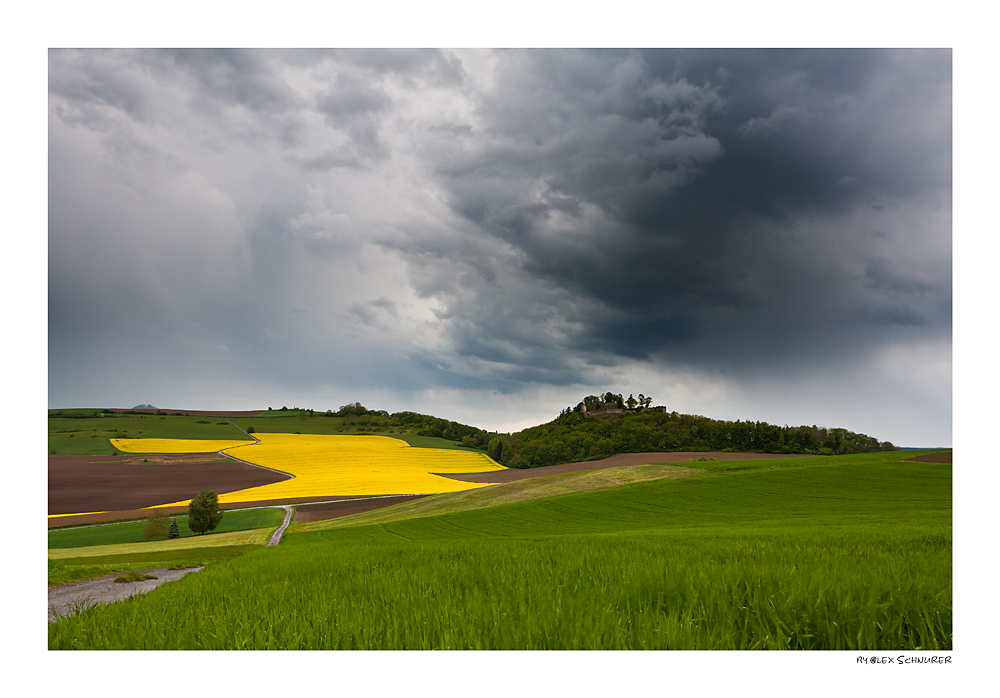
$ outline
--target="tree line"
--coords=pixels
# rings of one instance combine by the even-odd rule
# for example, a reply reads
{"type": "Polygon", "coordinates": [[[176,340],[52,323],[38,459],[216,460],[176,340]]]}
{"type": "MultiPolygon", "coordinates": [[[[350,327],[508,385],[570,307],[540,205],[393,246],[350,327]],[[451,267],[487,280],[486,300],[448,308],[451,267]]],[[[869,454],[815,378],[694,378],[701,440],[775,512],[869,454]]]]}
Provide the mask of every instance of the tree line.
{"type": "Polygon", "coordinates": [[[359,431],[379,432],[387,428],[401,428],[416,429],[416,435],[443,438],[468,447],[486,451],[489,440],[496,434],[475,427],[444,419],[409,411],[390,413],[385,410],[376,410],[367,408],[358,401],[341,406],[337,411],[314,412],[314,409],[282,406],[281,411],[297,411],[299,418],[318,417],[338,417],[344,419],[343,424],[359,431]]]}
{"type": "Polygon", "coordinates": [[[708,451],[830,455],[895,450],[893,444],[840,428],[823,428],[815,426],[780,426],[758,421],[729,421],[673,412],[651,411],[589,416],[584,411],[568,410],[553,422],[526,429],[509,436],[499,436],[488,444],[488,454],[505,466],[517,468],[536,467],[560,463],[602,459],[615,454],[660,451],[708,451]]]}

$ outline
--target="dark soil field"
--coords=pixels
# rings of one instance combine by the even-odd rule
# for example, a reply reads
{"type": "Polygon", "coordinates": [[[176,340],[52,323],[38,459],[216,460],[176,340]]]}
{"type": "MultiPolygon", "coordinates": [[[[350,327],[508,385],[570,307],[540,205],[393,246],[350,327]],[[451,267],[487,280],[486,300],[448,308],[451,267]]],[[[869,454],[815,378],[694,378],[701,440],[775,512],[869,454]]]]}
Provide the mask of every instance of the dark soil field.
{"type": "Polygon", "coordinates": [[[945,451],[947,452],[942,452],[927,454],[903,460],[914,462],[941,463],[952,464],[952,451],[945,451]]]}
{"type": "MultiPolygon", "coordinates": [[[[211,454],[207,455],[149,456],[51,455],[48,462],[49,514],[70,514],[78,512],[114,511],[121,513],[167,502],[188,499],[207,489],[213,489],[219,494],[268,484],[286,479],[285,475],[211,454]]],[[[84,522],[81,517],[49,519],[50,527],[84,522]]]]}
{"type": "Polygon", "coordinates": [[[422,498],[429,495],[402,495],[377,498],[360,498],[341,501],[300,506],[296,506],[295,522],[305,522],[326,520],[369,511],[397,504],[422,498]]]}
{"type": "Polygon", "coordinates": [[[649,453],[637,453],[617,454],[601,460],[570,463],[525,469],[512,469],[496,472],[468,474],[443,475],[454,479],[467,482],[482,483],[486,482],[503,483],[550,475],[581,471],[627,466],[644,465],[654,463],[677,463],[706,458],[713,458],[719,461],[782,458],[800,458],[804,456],[795,454],[727,453],[720,452],[653,452],[649,453]]]}
{"type": "Polygon", "coordinates": [[[253,417],[261,413],[261,410],[239,411],[212,411],[190,410],[154,409],[138,409],[134,410],[118,408],[108,409],[107,412],[123,413],[130,412],[146,414],[155,414],[159,413],[192,416],[208,416],[226,418],[238,418],[253,417]]]}

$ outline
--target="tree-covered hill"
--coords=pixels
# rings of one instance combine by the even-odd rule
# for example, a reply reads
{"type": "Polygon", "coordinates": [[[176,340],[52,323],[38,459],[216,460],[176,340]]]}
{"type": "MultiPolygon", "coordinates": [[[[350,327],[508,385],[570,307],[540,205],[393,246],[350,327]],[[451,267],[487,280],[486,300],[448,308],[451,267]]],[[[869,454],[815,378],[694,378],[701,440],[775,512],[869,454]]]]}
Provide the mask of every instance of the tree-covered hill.
{"type": "Polygon", "coordinates": [[[656,451],[706,451],[815,454],[826,455],[895,450],[893,445],[862,434],[856,434],[845,429],[810,426],[793,427],[772,425],[764,422],[714,420],[703,416],[648,410],[641,412],[630,412],[592,416],[576,411],[565,413],[552,422],[527,429],[507,437],[499,436],[489,442],[488,451],[492,457],[508,467],[521,468],[604,458],[614,454],[656,451]]]}
{"type": "Polygon", "coordinates": [[[893,444],[843,429],[812,426],[780,426],[758,421],[728,421],[667,411],[662,407],[648,408],[651,399],[640,395],[638,400],[608,393],[602,396],[588,396],[574,408],[568,408],[554,421],[510,434],[499,434],[451,421],[412,412],[389,413],[369,410],[357,403],[342,407],[336,414],[371,426],[373,432],[384,426],[406,426],[418,428],[420,435],[446,438],[470,447],[486,450],[491,457],[507,467],[526,468],[604,458],[615,454],[657,451],[708,451],[812,454],[827,455],[896,450],[893,444]]]}

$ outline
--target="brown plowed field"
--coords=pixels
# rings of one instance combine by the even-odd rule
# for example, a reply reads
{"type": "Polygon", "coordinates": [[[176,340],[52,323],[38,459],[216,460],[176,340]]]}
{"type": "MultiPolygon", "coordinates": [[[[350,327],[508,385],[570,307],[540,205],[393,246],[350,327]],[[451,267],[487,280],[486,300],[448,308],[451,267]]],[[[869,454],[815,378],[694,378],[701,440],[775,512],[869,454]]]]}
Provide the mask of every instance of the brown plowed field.
{"type": "MultiPolygon", "coordinates": [[[[68,514],[77,512],[115,511],[119,512],[192,498],[205,489],[211,489],[220,494],[268,484],[286,479],[286,475],[210,454],[211,455],[143,456],[112,457],[103,455],[50,455],[48,463],[49,514],[68,514]]],[[[68,518],[49,519],[50,525],[68,525],[68,518]]]]}
{"type": "Polygon", "coordinates": [[[296,507],[295,522],[304,522],[326,520],[369,511],[397,504],[422,498],[429,495],[402,495],[392,497],[355,499],[300,506],[296,507]]]}
{"type": "Polygon", "coordinates": [[[266,410],[232,411],[212,411],[190,410],[154,409],[138,409],[134,410],[121,408],[114,408],[107,411],[116,413],[129,412],[148,414],[154,414],[161,412],[167,414],[171,414],[191,416],[208,416],[228,418],[235,418],[254,417],[266,410]]]}
{"type": "Polygon", "coordinates": [[[805,456],[797,454],[727,453],[719,452],[650,452],[640,453],[617,454],[601,460],[560,464],[527,469],[513,469],[486,473],[443,475],[460,481],[480,483],[503,483],[544,476],[578,471],[659,463],[679,463],[702,458],[714,458],[719,461],[799,457],[805,456]]]}
{"type": "Polygon", "coordinates": [[[941,463],[952,464],[952,451],[948,451],[946,452],[942,452],[927,454],[910,458],[903,460],[914,462],[941,463]]]}

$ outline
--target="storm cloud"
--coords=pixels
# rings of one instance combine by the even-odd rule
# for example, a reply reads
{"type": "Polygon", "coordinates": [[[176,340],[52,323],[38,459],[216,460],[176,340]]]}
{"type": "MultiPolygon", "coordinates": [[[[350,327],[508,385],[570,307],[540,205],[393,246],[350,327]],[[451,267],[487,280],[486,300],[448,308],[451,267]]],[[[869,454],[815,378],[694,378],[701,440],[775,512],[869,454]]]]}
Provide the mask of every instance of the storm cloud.
{"type": "Polygon", "coordinates": [[[503,431],[546,420],[592,391],[643,392],[671,409],[723,418],[841,426],[906,445],[951,445],[951,52],[947,50],[224,50],[51,50],[49,60],[49,405],[252,408],[297,403],[325,410],[356,400],[387,410],[416,409],[503,431]]]}

